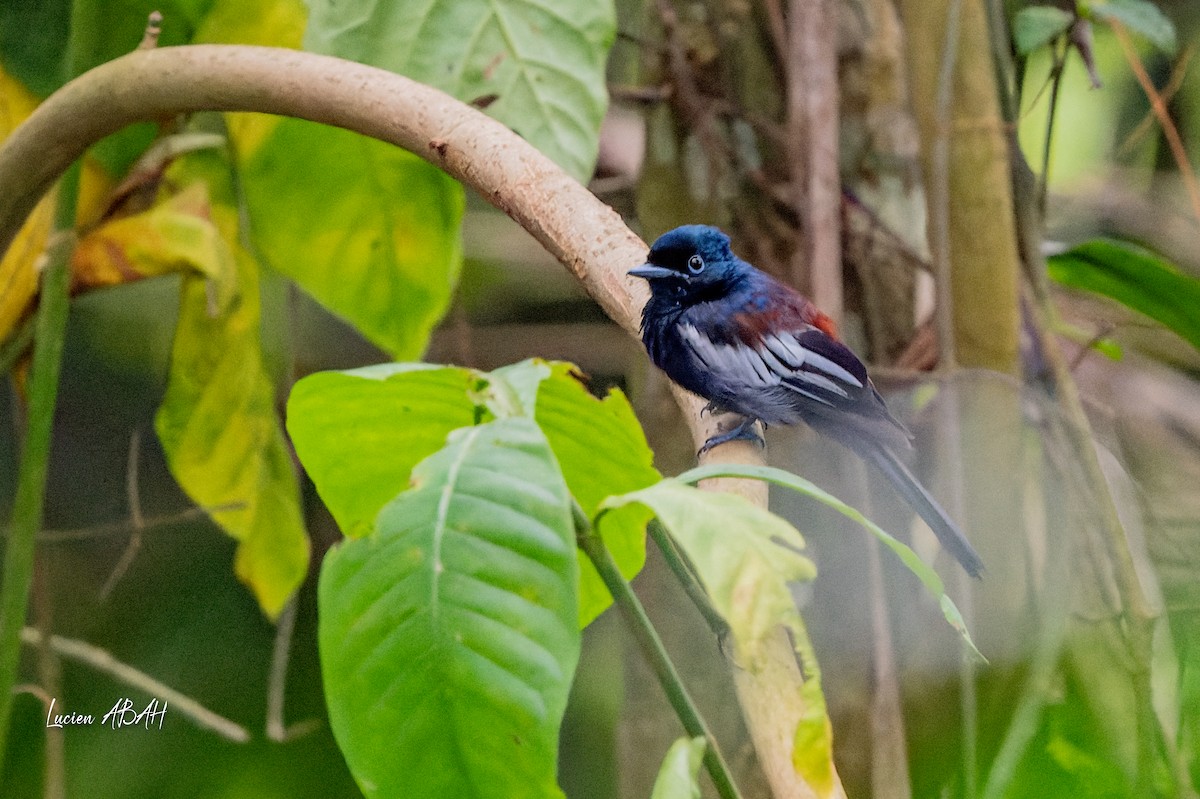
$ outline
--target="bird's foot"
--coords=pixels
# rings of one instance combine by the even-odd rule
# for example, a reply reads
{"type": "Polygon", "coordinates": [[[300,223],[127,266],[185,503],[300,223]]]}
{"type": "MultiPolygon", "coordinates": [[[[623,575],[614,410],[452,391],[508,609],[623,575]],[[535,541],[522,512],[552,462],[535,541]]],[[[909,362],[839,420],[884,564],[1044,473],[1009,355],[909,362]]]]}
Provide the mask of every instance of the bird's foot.
{"type": "Polygon", "coordinates": [[[706,413],[711,414],[721,412],[721,407],[714,401],[710,401],[700,410],[700,417],[702,418],[706,413]]]}
{"type": "Polygon", "coordinates": [[[755,431],[754,427],[756,420],[752,418],[747,418],[729,430],[709,438],[697,453],[697,458],[717,446],[735,440],[746,440],[755,442],[761,447],[765,447],[765,440],[755,431]]]}

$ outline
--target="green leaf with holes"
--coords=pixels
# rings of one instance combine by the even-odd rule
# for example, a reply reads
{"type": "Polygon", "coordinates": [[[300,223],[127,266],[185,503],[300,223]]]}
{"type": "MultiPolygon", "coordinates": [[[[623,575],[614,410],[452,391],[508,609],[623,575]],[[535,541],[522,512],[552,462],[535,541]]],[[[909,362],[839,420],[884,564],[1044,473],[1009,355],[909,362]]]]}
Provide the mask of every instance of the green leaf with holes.
{"type": "Polygon", "coordinates": [[[309,23],[305,38],[305,48],[388,69],[441,89],[464,102],[475,102],[537,147],[576,178],[585,181],[591,174],[597,154],[599,125],[606,111],[605,64],[616,30],[613,0],[430,0],[420,3],[380,3],[375,0],[309,0],[309,23]]]}
{"type": "Polygon", "coordinates": [[[581,644],[576,615],[578,572],[569,494],[547,440],[530,418],[514,417],[456,431],[447,445],[413,468],[413,485],[382,509],[372,535],[342,543],[326,556],[319,584],[319,643],[331,726],[352,771],[367,797],[457,798],[562,797],[555,780],[559,728],[581,644]]]}

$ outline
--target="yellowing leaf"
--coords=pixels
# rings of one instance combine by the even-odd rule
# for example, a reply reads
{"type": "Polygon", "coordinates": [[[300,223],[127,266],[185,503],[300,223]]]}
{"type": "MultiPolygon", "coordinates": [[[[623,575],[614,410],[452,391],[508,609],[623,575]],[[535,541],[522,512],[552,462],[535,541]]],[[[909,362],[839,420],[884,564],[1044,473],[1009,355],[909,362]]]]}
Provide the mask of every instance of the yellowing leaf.
{"type": "MultiPolygon", "coordinates": [[[[805,626],[787,584],[814,578],[815,566],[800,551],[805,545],[800,533],[783,519],[734,495],[704,492],[675,479],[665,479],[647,488],[607,499],[600,505],[601,511],[635,503],[651,508],[694,567],[698,578],[715,609],[729,625],[737,662],[751,672],[762,668],[768,653],[767,645],[782,624],[789,630],[805,676],[798,697],[780,697],[788,704],[786,712],[798,715],[792,758],[793,765],[820,797],[831,796],[835,785],[832,755],[832,732],[820,683],[820,673],[805,626]]],[[[607,515],[600,515],[596,524],[602,529],[607,515]]]]}
{"type": "Polygon", "coordinates": [[[792,760],[794,768],[817,793],[821,797],[834,796],[835,782],[832,746],[833,733],[822,688],[819,665],[802,619],[798,613],[790,626],[794,647],[806,674],[801,689],[802,713],[794,735],[792,760]]]}
{"type": "Polygon", "coordinates": [[[116,182],[113,177],[99,161],[90,155],[85,155],[83,159],[77,200],[76,221],[77,228],[85,230],[97,225],[108,208],[116,182]]]}
{"type": "MultiPolygon", "coordinates": [[[[48,196],[40,202],[23,226],[0,264],[0,341],[6,340],[30,308],[37,289],[36,261],[44,250],[53,222],[53,200],[48,196]]],[[[5,139],[36,107],[37,99],[21,84],[0,68],[0,140],[5,139]]]]}
{"type": "Polygon", "coordinates": [[[72,255],[71,266],[74,284],[79,287],[109,286],[176,272],[194,272],[211,279],[217,290],[217,308],[223,308],[229,302],[236,284],[236,269],[231,252],[211,218],[211,209],[205,184],[196,182],[179,194],[146,211],[106,223],[83,238],[72,255]]]}
{"type": "Polygon", "coordinates": [[[41,200],[18,233],[13,243],[0,262],[0,341],[6,340],[31,308],[33,299],[37,291],[37,261],[44,250],[53,225],[54,209],[54,196],[52,192],[41,200]]]}
{"type": "Polygon", "coordinates": [[[174,342],[167,391],[156,418],[156,427],[172,473],[191,498],[203,507],[226,509],[210,511],[212,516],[239,544],[235,560],[235,574],[253,590],[265,614],[274,618],[303,579],[308,565],[308,543],[300,510],[298,487],[274,407],[275,393],[262,364],[259,337],[260,314],[257,265],[242,251],[232,257],[238,272],[238,294],[223,312],[211,315],[204,278],[187,274],[181,288],[180,315],[174,342]]]}
{"type": "Polygon", "coordinates": [[[234,565],[237,576],[252,589],[263,611],[274,619],[307,573],[309,545],[300,508],[298,485],[275,405],[276,391],[263,362],[258,263],[238,245],[238,227],[228,164],[219,152],[204,149],[182,157],[171,166],[165,184],[206,186],[203,192],[192,190],[162,205],[187,217],[206,207],[215,233],[205,239],[212,248],[178,245],[196,260],[182,278],[179,312],[166,394],[156,417],[156,428],[173,476],[196,503],[208,509],[214,520],[239,543],[234,565]],[[216,281],[226,293],[226,299],[211,303],[210,288],[216,281]],[[233,265],[233,278],[224,280],[222,263],[233,265]]]}
{"type": "Polygon", "coordinates": [[[9,75],[0,66],[0,140],[7,138],[17,126],[29,116],[38,103],[37,98],[31,93],[17,80],[9,75]]]}

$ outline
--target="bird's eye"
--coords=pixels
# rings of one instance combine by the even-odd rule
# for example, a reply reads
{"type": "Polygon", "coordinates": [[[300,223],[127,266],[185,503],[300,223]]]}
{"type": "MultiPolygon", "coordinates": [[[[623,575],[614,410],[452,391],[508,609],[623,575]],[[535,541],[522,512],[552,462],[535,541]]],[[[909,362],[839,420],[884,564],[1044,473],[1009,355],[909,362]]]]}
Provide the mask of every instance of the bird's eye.
{"type": "Polygon", "coordinates": [[[701,273],[705,266],[704,262],[701,256],[697,254],[693,254],[688,260],[687,265],[689,272],[695,275],[701,273]]]}

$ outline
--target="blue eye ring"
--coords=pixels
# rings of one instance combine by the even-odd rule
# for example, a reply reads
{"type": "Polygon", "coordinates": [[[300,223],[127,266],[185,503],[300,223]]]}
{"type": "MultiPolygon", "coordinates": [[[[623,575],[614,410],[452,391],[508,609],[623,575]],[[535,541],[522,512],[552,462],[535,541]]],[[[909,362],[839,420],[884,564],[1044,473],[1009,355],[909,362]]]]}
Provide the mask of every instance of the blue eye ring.
{"type": "Polygon", "coordinates": [[[699,254],[694,254],[687,260],[687,268],[691,274],[696,275],[700,273],[704,270],[705,266],[703,258],[699,254]]]}

